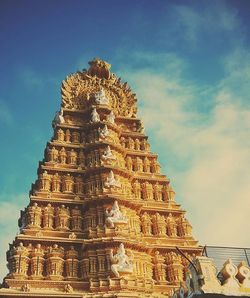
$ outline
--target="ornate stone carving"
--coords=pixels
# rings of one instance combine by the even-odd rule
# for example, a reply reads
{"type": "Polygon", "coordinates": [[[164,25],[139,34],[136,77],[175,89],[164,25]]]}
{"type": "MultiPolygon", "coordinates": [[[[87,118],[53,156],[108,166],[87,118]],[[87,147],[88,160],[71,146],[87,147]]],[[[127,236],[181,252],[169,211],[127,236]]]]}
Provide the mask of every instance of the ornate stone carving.
{"type": "Polygon", "coordinates": [[[70,249],[66,252],[65,257],[66,280],[77,280],[78,278],[78,265],[79,267],[78,253],[75,249],[74,246],[70,246],[70,249]]]}
{"type": "Polygon", "coordinates": [[[115,124],[115,116],[112,110],[110,113],[110,114],[107,115],[106,120],[108,122],[112,124],[115,124]]]}
{"type": "Polygon", "coordinates": [[[77,154],[74,149],[70,149],[72,150],[68,151],[68,163],[72,165],[76,165],[77,163],[77,154]]]}
{"type": "Polygon", "coordinates": [[[63,130],[60,128],[57,130],[57,140],[60,142],[64,142],[65,138],[65,134],[63,130]]]}
{"type": "Polygon", "coordinates": [[[39,184],[40,188],[39,186],[40,191],[48,191],[50,190],[51,182],[51,176],[46,172],[48,171],[44,171],[43,173],[39,175],[39,184]]]}
{"type": "Polygon", "coordinates": [[[52,204],[47,204],[46,208],[45,206],[43,210],[42,220],[43,224],[43,228],[48,229],[53,229],[54,217],[54,208],[50,205],[52,204]]]}
{"type": "Polygon", "coordinates": [[[52,126],[55,128],[58,124],[62,124],[66,122],[65,121],[63,115],[63,110],[59,110],[61,111],[57,111],[55,114],[54,121],[53,119],[52,126]]]}
{"type": "Polygon", "coordinates": [[[43,277],[43,269],[45,260],[43,256],[44,256],[44,251],[41,246],[41,244],[37,244],[35,248],[32,249],[30,257],[31,257],[31,262],[30,260],[31,266],[31,278],[34,279],[42,279],[43,277]]]}
{"type": "Polygon", "coordinates": [[[106,209],[105,213],[106,217],[106,221],[105,222],[107,226],[113,227],[116,225],[122,224],[126,224],[128,223],[128,219],[123,215],[119,208],[118,202],[116,201],[115,201],[111,209],[111,210],[106,209]]]}
{"type": "Polygon", "coordinates": [[[90,122],[94,123],[99,122],[100,122],[100,117],[97,111],[96,112],[96,108],[93,108],[92,112],[91,113],[91,118],[90,122]]]}
{"type": "Polygon", "coordinates": [[[51,188],[52,192],[60,192],[61,188],[61,178],[58,173],[56,173],[52,176],[51,181],[51,188]]]}
{"type": "Polygon", "coordinates": [[[119,188],[121,187],[121,183],[117,180],[116,180],[113,172],[112,169],[107,177],[106,182],[105,180],[104,186],[107,188],[113,188],[111,187],[119,188]]]}
{"type": "Polygon", "coordinates": [[[156,251],[153,259],[154,265],[154,275],[157,282],[157,283],[164,284],[166,281],[166,269],[167,265],[165,264],[165,260],[163,256],[160,255],[159,251],[156,251]]]}
{"type": "Polygon", "coordinates": [[[103,164],[111,164],[115,161],[117,161],[117,160],[116,156],[114,156],[110,148],[110,146],[107,146],[107,147],[101,157],[101,160],[103,164]]]}
{"type": "Polygon", "coordinates": [[[177,225],[175,220],[172,214],[173,213],[169,213],[169,214],[166,220],[167,226],[167,232],[168,236],[176,237],[177,235],[177,225]]]}
{"type": "Polygon", "coordinates": [[[56,244],[55,244],[51,247],[49,247],[46,257],[46,274],[48,279],[55,280],[62,280],[63,278],[63,274],[64,258],[63,260],[64,254],[64,249],[56,244]]]}
{"type": "Polygon", "coordinates": [[[109,131],[107,125],[103,125],[105,126],[102,128],[99,127],[98,130],[99,135],[100,139],[105,139],[108,135],[109,137],[109,131]]]}
{"type": "Polygon", "coordinates": [[[74,192],[73,191],[74,183],[73,177],[69,174],[68,174],[64,176],[63,177],[62,184],[62,188],[63,192],[70,193],[74,192]]]}
{"type": "Polygon", "coordinates": [[[78,207],[77,205],[76,207],[72,209],[71,214],[71,222],[72,230],[79,231],[83,230],[82,229],[82,220],[81,211],[78,207]]]}
{"type": "Polygon", "coordinates": [[[95,97],[95,102],[98,104],[102,104],[109,105],[109,99],[107,97],[103,88],[101,88],[101,90],[96,93],[95,92],[94,99],[95,97]]]}
{"type": "Polygon", "coordinates": [[[112,264],[111,266],[111,270],[118,279],[120,277],[120,273],[127,273],[125,274],[132,273],[133,271],[133,258],[126,255],[124,245],[125,244],[121,243],[115,255],[113,255],[113,250],[111,249],[110,255],[110,259],[112,264]]]}
{"type": "Polygon", "coordinates": [[[55,216],[56,229],[61,230],[69,230],[69,218],[70,220],[69,208],[66,208],[65,205],[60,206],[62,207],[57,207],[56,210],[56,218],[55,216]]]}
{"type": "Polygon", "coordinates": [[[152,234],[152,224],[151,219],[148,213],[146,212],[144,212],[141,218],[142,227],[142,231],[145,236],[151,236],[152,234]]]}
{"type": "Polygon", "coordinates": [[[9,263],[8,268],[9,266],[11,276],[16,279],[20,279],[27,278],[27,274],[29,262],[29,253],[28,249],[24,246],[22,242],[17,246],[13,246],[10,252],[9,261],[9,263]]]}

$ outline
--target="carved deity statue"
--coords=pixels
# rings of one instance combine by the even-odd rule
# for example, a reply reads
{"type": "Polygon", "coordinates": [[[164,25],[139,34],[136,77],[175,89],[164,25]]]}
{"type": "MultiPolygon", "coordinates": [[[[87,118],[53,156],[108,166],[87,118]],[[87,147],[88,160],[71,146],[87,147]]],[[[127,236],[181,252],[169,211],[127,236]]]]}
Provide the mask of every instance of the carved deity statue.
{"type": "Polygon", "coordinates": [[[60,142],[64,142],[65,137],[65,133],[64,132],[60,127],[57,131],[57,140],[60,142]]]}
{"type": "Polygon", "coordinates": [[[137,156],[134,160],[134,171],[143,172],[143,162],[141,158],[137,156]]]}
{"type": "Polygon", "coordinates": [[[151,166],[150,160],[146,157],[145,156],[143,163],[143,168],[144,172],[150,173],[150,164],[151,166]]]}
{"type": "Polygon", "coordinates": [[[112,110],[110,113],[111,114],[108,114],[106,118],[107,122],[112,123],[110,124],[115,124],[115,116],[112,110]]]}
{"type": "Polygon", "coordinates": [[[126,159],[126,165],[128,170],[131,171],[133,170],[133,162],[131,156],[127,156],[126,159]]]}
{"type": "Polygon", "coordinates": [[[119,187],[117,188],[121,187],[121,185],[119,181],[115,179],[115,177],[113,171],[111,170],[108,176],[106,182],[105,180],[104,186],[108,188],[115,187],[119,187]]]}
{"type": "Polygon", "coordinates": [[[160,172],[160,165],[158,161],[154,158],[151,163],[151,169],[152,173],[156,173],[159,174],[160,172]]]}
{"type": "Polygon", "coordinates": [[[69,221],[70,217],[69,210],[68,206],[66,209],[65,205],[60,206],[62,207],[57,207],[56,212],[55,222],[56,224],[56,229],[61,230],[69,230],[69,221]]]}
{"type": "Polygon", "coordinates": [[[50,190],[51,180],[51,176],[47,173],[46,169],[42,174],[39,175],[40,189],[42,191],[48,191],[50,190]]]}
{"type": "Polygon", "coordinates": [[[98,127],[100,128],[98,128],[99,138],[104,139],[111,133],[109,131],[107,125],[103,125],[105,126],[102,128],[98,127]]]}
{"type": "Polygon", "coordinates": [[[153,200],[153,188],[152,184],[147,181],[146,182],[142,184],[142,189],[143,199],[146,200],[153,200]]]}
{"type": "Polygon", "coordinates": [[[162,199],[162,189],[161,184],[160,186],[158,182],[156,182],[153,187],[154,193],[154,199],[157,201],[161,201],[162,199]]]}
{"type": "Polygon", "coordinates": [[[85,156],[83,150],[81,149],[78,156],[78,162],[81,167],[84,167],[85,165],[85,156]]]}
{"type": "Polygon", "coordinates": [[[79,174],[75,179],[75,190],[76,194],[82,194],[83,192],[84,184],[81,176],[79,174]]]}
{"type": "Polygon", "coordinates": [[[41,207],[39,207],[37,203],[34,203],[34,204],[28,207],[27,210],[27,227],[34,227],[39,228],[41,227],[42,213],[41,207]]]}
{"type": "Polygon", "coordinates": [[[155,278],[158,283],[162,283],[166,282],[166,269],[167,265],[165,263],[165,259],[164,257],[160,255],[159,251],[156,251],[154,256],[153,261],[155,266],[154,267],[154,272],[155,278]]]}
{"type": "Polygon", "coordinates": [[[65,141],[68,143],[72,142],[71,141],[71,133],[69,129],[67,129],[65,135],[65,141]]]}
{"type": "Polygon", "coordinates": [[[59,152],[59,159],[60,163],[65,164],[66,162],[66,160],[67,156],[66,151],[64,147],[63,146],[59,152]]]}
{"type": "Polygon", "coordinates": [[[61,179],[58,173],[56,173],[52,176],[51,181],[51,188],[52,192],[60,192],[61,184],[61,179]]]}
{"type": "Polygon", "coordinates": [[[76,207],[71,210],[71,216],[72,230],[77,231],[81,231],[82,227],[82,220],[81,211],[78,207],[77,205],[76,207]]]}
{"type": "Polygon", "coordinates": [[[49,153],[49,158],[51,162],[56,162],[58,161],[59,153],[57,149],[53,146],[49,153]]]}
{"type": "Polygon", "coordinates": [[[118,279],[120,277],[120,273],[132,273],[133,271],[133,258],[127,256],[125,250],[124,245],[125,244],[121,243],[117,251],[117,254],[113,255],[113,250],[111,250],[110,255],[110,259],[112,264],[111,266],[111,270],[118,279]]]}
{"type": "Polygon", "coordinates": [[[103,88],[101,88],[101,90],[94,95],[95,99],[95,102],[98,104],[104,104],[109,105],[109,101],[108,96],[107,98],[105,92],[103,88]]]}
{"type": "Polygon", "coordinates": [[[107,146],[107,147],[101,157],[101,159],[103,163],[106,162],[107,164],[111,164],[112,162],[117,160],[116,156],[114,155],[113,154],[110,148],[110,146],[107,146]]]}
{"type": "Polygon", "coordinates": [[[90,122],[97,123],[95,122],[100,122],[100,117],[97,111],[96,112],[96,108],[93,108],[92,112],[91,113],[91,118],[90,122]]]}
{"type": "Polygon", "coordinates": [[[177,226],[178,234],[180,237],[191,236],[192,234],[192,227],[188,220],[184,217],[184,213],[183,215],[182,213],[178,221],[177,222],[177,226]]]}
{"type": "Polygon", "coordinates": [[[57,111],[55,114],[54,121],[53,119],[52,126],[55,128],[58,124],[62,124],[66,122],[65,121],[63,115],[63,110],[59,110],[61,111],[57,111]]]}
{"type": "Polygon", "coordinates": [[[80,141],[80,133],[77,131],[73,131],[72,134],[72,143],[79,143],[80,141]]]}
{"type": "Polygon", "coordinates": [[[128,219],[123,215],[119,208],[118,202],[116,201],[115,201],[110,211],[107,208],[105,212],[106,220],[107,221],[105,221],[107,225],[113,228],[115,225],[116,224],[124,224],[128,223],[128,219]]]}
{"type": "Polygon", "coordinates": [[[141,199],[141,184],[137,181],[139,180],[135,180],[133,184],[132,183],[133,192],[135,196],[137,199],[141,199]]]}
{"type": "Polygon", "coordinates": [[[62,184],[63,192],[71,193],[73,192],[74,182],[73,177],[69,174],[68,174],[64,176],[63,179],[62,184]]]}
{"type": "Polygon", "coordinates": [[[130,136],[127,141],[127,145],[128,149],[134,150],[135,149],[134,145],[135,147],[134,142],[134,141],[130,136]]]}
{"type": "Polygon", "coordinates": [[[146,139],[142,139],[141,144],[141,150],[149,151],[150,150],[150,146],[146,139]]]}
{"type": "Polygon", "coordinates": [[[54,217],[54,208],[50,205],[52,204],[47,204],[47,205],[45,208],[44,206],[42,220],[43,224],[43,228],[46,229],[53,229],[54,217]]]}
{"type": "Polygon", "coordinates": [[[144,235],[148,236],[152,235],[152,224],[150,216],[147,212],[144,212],[142,216],[141,217],[142,230],[143,234],[146,234],[144,235]]]}
{"type": "Polygon", "coordinates": [[[165,219],[163,215],[160,215],[158,212],[152,217],[153,225],[154,234],[157,235],[161,236],[166,235],[166,223],[165,219]]]}
{"type": "Polygon", "coordinates": [[[176,237],[177,235],[177,225],[175,220],[172,214],[173,213],[169,213],[169,215],[166,220],[167,226],[167,232],[168,236],[176,237]]]}
{"type": "Polygon", "coordinates": [[[77,154],[75,150],[73,149],[71,149],[68,153],[68,163],[72,165],[76,165],[77,163],[77,154]]]}
{"type": "Polygon", "coordinates": [[[140,150],[140,140],[136,138],[134,142],[135,148],[135,150],[140,150]]]}

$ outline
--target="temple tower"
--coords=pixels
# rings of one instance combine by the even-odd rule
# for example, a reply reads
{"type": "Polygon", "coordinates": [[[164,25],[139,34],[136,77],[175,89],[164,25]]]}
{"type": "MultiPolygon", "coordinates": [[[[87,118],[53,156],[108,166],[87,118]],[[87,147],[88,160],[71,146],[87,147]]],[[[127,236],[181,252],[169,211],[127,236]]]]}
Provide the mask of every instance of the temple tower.
{"type": "Polygon", "coordinates": [[[46,297],[50,294],[57,297],[168,297],[183,281],[187,265],[187,260],[176,253],[176,245],[188,256],[200,254],[201,249],[192,236],[192,228],[185,216],[185,212],[175,200],[175,193],[168,178],[161,172],[156,153],[150,152],[150,146],[141,120],[137,118],[136,97],[127,84],[110,72],[110,64],[95,58],[90,64],[89,69],[72,74],[62,82],[62,100],[61,107],[52,123],[54,135],[47,144],[43,160],[39,163],[37,180],[32,186],[30,193],[30,203],[21,214],[19,221],[20,232],[16,237],[7,254],[9,273],[4,280],[3,287],[0,291],[0,297],[26,297],[29,291],[29,297],[46,297]]]}

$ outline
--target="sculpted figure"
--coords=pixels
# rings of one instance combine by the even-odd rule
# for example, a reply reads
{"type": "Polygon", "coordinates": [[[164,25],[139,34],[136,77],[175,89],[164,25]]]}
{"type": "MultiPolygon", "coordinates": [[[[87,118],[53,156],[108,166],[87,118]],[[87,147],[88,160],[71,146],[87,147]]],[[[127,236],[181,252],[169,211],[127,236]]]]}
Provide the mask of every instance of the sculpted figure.
{"type": "Polygon", "coordinates": [[[140,140],[136,138],[134,143],[135,145],[135,150],[140,150],[140,140]]]}
{"type": "Polygon", "coordinates": [[[50,205],[52,204],[47,204],[47,205],[43,210],[42,223],[43,221],[43,228],[48,229],[53,229],[54,217],[54,208],[50,205]]]}
{"type": "Polygon", "coordinates": [[[51,156],[50,160],[53,162],[57,162],[58,160],[59,153],[57,149],[54,147],[53,146],[50,152],[51,156]]]}
{"type": "Polygon", "coordinates": [[[56,219],[55,217],[56,224],[56,228],[59,230],[69,230],[69,219],[70,217],[69,210],[68,206],[66,209],[65,205],[60,206],[62,207],[57,207],[56,212],[56,219]]]}
{"type": "Polygon", "coordinates": [[[126,141],[124,137],[121,137],[120,140],[121,145],[124,149],[126,146],[126,141]]]}
{"type": "Polygon", "coordinates": [[[97,123],[95,122],[100,122],[100,117],[96,110],[96,108],[93,108],[91,115],[91,119],[90,122],[97,123]]]}
{"type": "Polygon", "coordinates": [[[70,149],[72,150],[68,152],[68,163],[72,165],[76,165],[77,163],[77,154],[74,149],[70,149]]]}
{"type": "Polygon", "coordinates": [[[85,132],[81,132],[81,143],[84,144],[86,143],[86,136],[85,132]]]}
{"type": "Polygon", "coordinates": [[[68,143],[72,142],[71,141],[71,134],[69,129],[67,129],[66,132],[65,137],[65,141],[68,143]]]}
{"type": "Polygon", "coordinates": [[[65,192],[72,193],[73,191],[74,181],[71,175],[69,174],[67,174],[67,175],[63,177],[62,188],[63,188],[63,192],[65,192]]]}
{"type": "Polygon", "coordinates": [[[133,171],[133,162],[131,156],[127,156],[126,159],[126,164],[127,168],[129,171],[133,171]]]}
{"type": "Polygon", "coordinates": [[[147,181],[146,182],[142,184],[142,189],[143,199],[146,200],[153,200],[153,188],[152,184],[147,181]]]}
{"type": "Polygon", "coordinates": [[[57,174],[59,173],[55,173],[52,177],[52,184],[51,182],[52,187],[50,188],[52,188],[52,192],[60,192],[61,184],[61,179],[59,175],[57,174]]]}
{"type": "Polygon", "coordinates": [[[79,143],[80,141],[80,133],[77,131],[73,131],[72,134],[72,142],[75,143],[79,143]]]}
{"type": "Polygon", "coordinates": [[[161,187],[158,182],[156,182],[153,188],[154,192],[154,199],[157,201],[161,201],[162,199],[162,194],[161,187]]]}
{"type": "Polygon", "coordinates": [[[49,174],[48,175],[47,171],[44,171],[43,173],[39,175],[40,186],[40,190],[43,191],[49,191],[50,189],[51,182],[51,178],[49,174]]]}
{"type": "Polygon", "coordinates": [[[166,222],[164,216],[160,215],[158,212],[152,217],[153,221],[153,226],[154,234],[157,235],[161,236],[166,235],[166,222]]]}
{"type": "Polygon", "coordinates": [[[156,280],[158,283],[165,282],[166,280],[166,269],[167,265],[165,264],[165,260],[163,256],[160,255],[159,251],[156,251],[154,257],[153,261],[154,261],[155,266],[155,270],[154,271],[156,280]]]}
{"type": "Polygon", "coordinates": [[[106,119],[109,123],[114,124],[115,124],[115,116],[113,112],[112,110],[109,115],[108,114],[106,119]]]}
{"type": "Polygon", "coordinates": [[[103,88],[101,88],[101,90],[95,94],[95,102],[98,104],[104,104],[109,105],[109,99],[106,97],[105,92],[103,88]]]}
{"type": "Polygon", "coordinates": [[[143,172],[143,162],[141,158],[140,157],[136,157],[134,160],[134,171],[143,172]]]}
{"type": "Polygon", "coordinates": [[[35,227],[39,228],[41,227],[42,213],[41,207],[39,207],[37,203],[32,204],[34,205],[28,207],[27,212],[27,220],[28,218],[27,225],[28,223],[27,227],[35,227]]]}
{"type": "Polygon", "coordinates": [[[158,161],[154,158],[151,163],[151,169],[152,173],[158,173],[159,175],[160,171],[160,165],[158,161]]]}
{"type": "Polygon", "coordinates": [[[105,183],[104,182],[104,186],[108,188],[115,187],[121,187],[121,186],[120,182],[115,179],[113,171],[111,170],[109,174],[105,183]]]}
{"type": "Polygon", "coordinates": [[[65,164],[66,162],[66,160],[67,156],[66,151],[64,147],[63,146],[59,152],[59,159],[62,164],[65,164]]]}
{"type": "Polygon", "coordinates": [[[82,167],[86,166],[85,165],[85,156],[83,150],[81,149],[79,153],[78,160],[79,165],[82,167]]]}
{"type": "Polygon", "coordinates": [[[57,140],[60,142],[64,142],[65,134],[64,132],[60,127],[57,131],[57,140]]]}
{"type": "Polygon", "coordinates": [[[58,124],[62,124],[66,122],[65,121],[63,116],[63,112],[61,109],[59,112],[58,110],[55,114],[54,121],[53,119],[52,126],[55,128],[58,124]]]}
{"type": "Polygon", "coordinates": [[[116,156],[114,156],[110,148],[110,146],[107,146],[107,147],[102,156],[101,155],[101,159],[104,163],[105,161],[110,164],[111,164],[113,160],[114,161],[117,160],[116,156]]]}
{"type": "Polygon", "coordinates": [[[109,135],[109,131],[107,125],[103,125],[105,126],[101,129],[100,127],[98,128],[99,138],[104,139],[109,135]]]}
{"type": "Polygon", "coordinates": [[[148,236],[152,235],[152,224],[151,219],[148,213],[146,212],[144,212],[141,218],[142,228],[143,235],[144,234],[148,236]]]}
{"type": "Polygon", "coordinates": [[[132,186],[133,187],[133,191],[135,196],[137,199],[141,199],[141,184],[137,181],[139,180],[135,180],[132,186]]]}
{"type": "Polygon", "coordinates": [[[143,139],[141,142],[141,150],[149,151],[150,150],[150,146],[146,139],[143,139]]]}
{"type": "Polygon", "coordinates": [[[172,217],[172,213],[169,213],[169,215],[166,220],[167,226],[167,233],[169,236],[176,237],[177,235],[177,225],[173,216],[172,217]]]}
{"type": "Polygon", "coordinates": [[[182,213],[178,221],[177,222],[177,228],[178,234],[180,237],[191,236],[192,234],[192,227],[188,220],[184,217],[184,213],[183,215],[182,213]]]}
{"type": "Polygon", "coordinates": [[[75,179],[75,190],[76,194],[81,194],[83,193],[83,189],[84,185],[81,175],[78,175],[75,179]]]}
{"type": "Polygon", "coordinates": [[[115,226],[116,222],[117,224],[122,223],[128,223],[128,219],[122,214],[119,208],[118,202],[116,201],[115,201],[110,211],[107,208],[105,212],[106,217],[106,221],[105,221],[107,225],[113,228],[115,226]]]}
{"type": "Polygon", "coordinates": [[[143,164],[143,168],[144,172],[150,173],[150,164],[151,166],[150,160],[146,157],[145,156],[143,164]]]}
{"type": "Polygon", "coordinates": [[[124,244],[122,243],[121,243],[117,251],[117,255],[113,255],[113,250],[111,250],[110,255],[110,259],[112,264],[111,266],[111,270],[118,279],[120,276],[119,272],[130,273],[134,272],[133,271],[133,260],[132,258],[127,256],[125,252],[124,244]]]}
{"type": "Polygon", "coordinates": [[[127,141],[127,145],[128,149],[134,150],[135,146],[134,148],[134,142],[132,138],[130,136],[127,141]]]}

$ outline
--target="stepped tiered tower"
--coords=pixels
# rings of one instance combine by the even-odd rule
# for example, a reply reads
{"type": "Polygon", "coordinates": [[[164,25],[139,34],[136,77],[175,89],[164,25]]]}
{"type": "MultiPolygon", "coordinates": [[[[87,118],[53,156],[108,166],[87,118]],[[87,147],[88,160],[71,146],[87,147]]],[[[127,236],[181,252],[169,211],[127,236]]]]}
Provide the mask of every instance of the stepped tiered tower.
{"type": "Polygon", "coordinates": [[[0,297],[120,297],[167,297],[183,282],[188,261],[176,252],[176,246],[180,248],[186,256],[198,255],[201,249],[192,236],[192,228],[185,216],[185,212],[175,200],[175,193],[168,178],[160,172],[160,167],[156,154],[151,152],[148,138],[145,134],[142,122],[137,116],[136,97],[127,84],[110,72],[110,64],[95,58],[90,64],[89,69],[72,74],[62,83],[62,100],[61,107],[52,123],[54,134],[52,138],[47,144],[43,161],[39,163],[37,180],[32,186],[30,193],[30,203],[21,214],[19,221],[20,232],[10,246],[7,256],[9,273],[5,278],[0,293],[0,297]]]}

